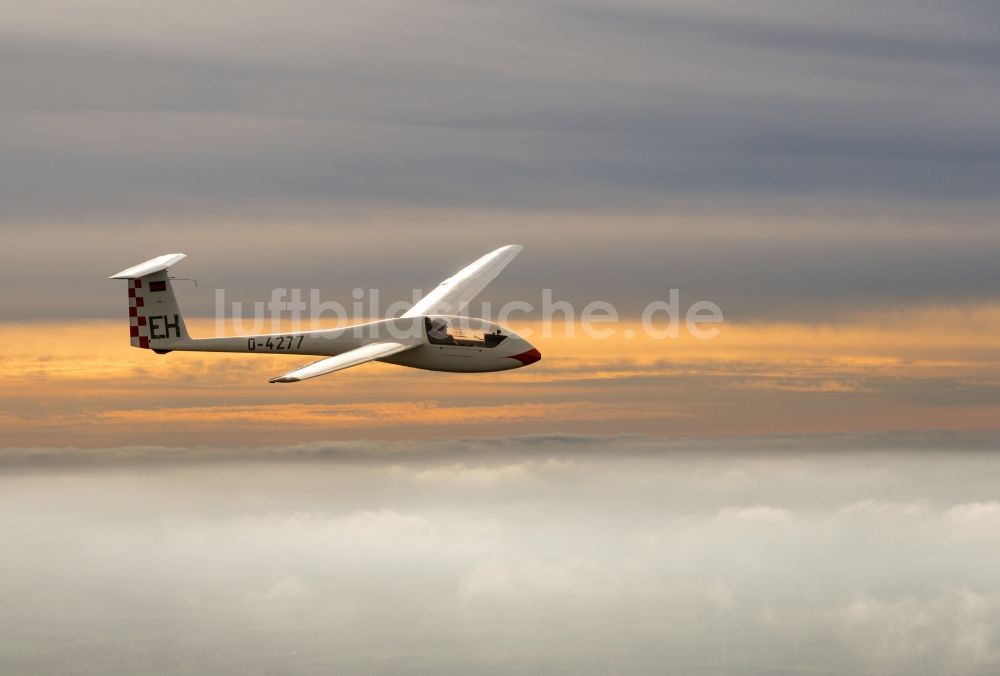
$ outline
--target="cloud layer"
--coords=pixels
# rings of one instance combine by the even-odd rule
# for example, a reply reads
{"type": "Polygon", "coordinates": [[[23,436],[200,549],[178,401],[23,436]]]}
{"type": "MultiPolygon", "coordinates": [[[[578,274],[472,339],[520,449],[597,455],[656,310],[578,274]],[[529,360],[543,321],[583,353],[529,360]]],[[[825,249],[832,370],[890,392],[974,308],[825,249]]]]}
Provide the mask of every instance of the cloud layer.
{"type": "MultiPolygon", "coordinates": [[[[830,673],[981,674],[1000,664],[1000,598],[995,541],[1000,529],[999,467],[995,454],[951,448],[950,452],[923,449],[826,451],[821,440],[787,440],[707,448],[676,442],[553,437],[359,445],[345,455],[298,452],[298,462],[274,462],[261,457],[219,463],[180,458],[151,464],[134,460],[85,465],[11,466],[0,477],[0,586],[5,602],[0,621],[0,665],[5,673],[169,673],[258,671],[420,673],[612,673],[772,673],[821,669],[830,673]]],[[[231,453],[218,447],[216,461],[231,453]]]]}
{"type": "Polygon", "coordinates": [[[248,215],[287,205],[362,202],[511,208],[657,204],[667,195],[743,194],[993,198],[998,177],[997,77],[996,12],[977,0],[918,8],[899,0],[872,8],[865,2],[624,2],[461,3],[439,1],[344,4],[331,8],[315,2],[251,3],[235,15],[226,3],[207,3],[196,13],[109,2],[83,13],[71,3],[45,2],[10,10],[5,18],[2,206],[6,220],[95,213],[188,213],[206,208],[248,215]]]}

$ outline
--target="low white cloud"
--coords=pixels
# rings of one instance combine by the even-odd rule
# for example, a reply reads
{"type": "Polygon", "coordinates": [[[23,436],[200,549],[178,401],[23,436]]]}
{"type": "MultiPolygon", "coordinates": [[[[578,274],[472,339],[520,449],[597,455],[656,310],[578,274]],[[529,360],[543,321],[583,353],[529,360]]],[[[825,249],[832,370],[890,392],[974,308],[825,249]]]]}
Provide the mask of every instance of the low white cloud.
{"type": "Polygon", "coordinates": [[[905,501],[899,501],[871,498],[867,498],[845,505],[839,512],[839,516],[869,519],[909,519],[927,516],[931,508],[927,500],[920,499],[905,501]]]}
{"type": "Polygon", "coordinates": [[[836,612],[836,623],[847,644],[869,668],[885,673],[982,673],[984,665],[1000,663],[1000,594],[977,592],[964,587],[933,590],[925,596],[910,596],[894,599],[860,596],[841,606],[836,612]]]}
{"type": "Polygon", "coordinates": [[[432,527],[431,522],[425,517],[414,514],[401,513],[390,509],[373,510],[355,512],[345,516],[332,519],[326,524],[335,529],[342,529],[353,532],[369,534],[376,533],[394,534],[418,531],[423,531],[432,527]]]}
{"type": "Polygon", "coordinates": [[[261,590],[250,594],[251,600],[258,602],[278,602],[299,600],[306,597],[308,593],[308,586],[298,578],[293,576],[287,576],[275,580],[272,584],[261,590]]]}
{"type": "Polygon", "coordinates": [[[720,580],[715,580],[706,586],[705,591],[706,596],[714,607],[716,611],[720,612],[730,610],[735,604],[735,597],[733,591],[730,586],[720,580]]]}
{"type": "Polygon", "coordinates": [[[782,524],[792,522],[795,517],[794,513],[786,509],[769,505],[758,504],[744,507],[726,507],[719,511],[718,515],[720,519],[769,524],[782,524]]]}
{"type": "Polygon", "coordinates": [[[1000,528],[1000,502],[995,501],[987,502],[974,502],[958,504],[947,510],[946,517],[953,522],[958,524],[979,525],[1000,528]]]}
{"type": "Polygon", "coordinates": [[[596,562],[573,558],[568,560],[551,562],[530,560],[492,561],[478,566],[463,577],[458,586],[458,599],[461,604],[466,605],[481,601],[494,601],[499,600],[518,603],[545,603],[557,598],[581,600],[602,597],[606,599],[615,595],[620,587],[616,574],[596,562]]]}
{"type": "Polygon", "coordinates": [[[712,664],[718,673],[772,674],[777,663],[791,670],[925,675],[990,673],[1000,658],[1000,585],[996,573],[996,538],[1000,501],[1000,458],[979,451],[864,453],[858,451],[782,450],[660,449],[650,440],[530,439],[445,442],[440,447],[355,443],[225,462],[46,463],[0,473],[0,672],[24,673],[16,656],[31,653],[33,671],[65,673],[82,645],[109,647],[87,661],[100,673],[191,671],[213,659],[223,674],[294,667],[303,673],[425,670],[434,673],[468,673],[470,661],[507,673],[529,663],[535,673],[690,673],[691,664],[712,664]],[[170,665],[148,666],[164,650],[176,655],[170,665]]]}
{"type": "Polygon", "coordinates": [[[435,466],[420,470],[413,474],[413,480],[419,482],[427,482],[484,487],[500,484],[512,484],[538,480],[555,473],[572,468],[576,463],[571,460],[560,460],[553,457],[542,461],[530,461],[502,464],[468,464],[464,462],[435,466]]]}

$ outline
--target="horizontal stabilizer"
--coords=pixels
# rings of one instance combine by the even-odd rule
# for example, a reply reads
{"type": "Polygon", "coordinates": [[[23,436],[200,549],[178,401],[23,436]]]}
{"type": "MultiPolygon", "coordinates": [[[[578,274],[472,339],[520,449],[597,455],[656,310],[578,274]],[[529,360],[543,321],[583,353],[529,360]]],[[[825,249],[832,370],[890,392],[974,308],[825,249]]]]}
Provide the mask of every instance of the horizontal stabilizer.
{"type": "Polygon", "coordinates": [[[406,343],[391,341],[373,343],[312,363],[270,380],[271,383],[277,383],[296,382],[334,372],[399,353],[422,344],[418,341],[406,343]]]}
{"type": "Polygon", "coordinates": [[[184,259],[186,255],[182,253],[176,253],[159,256],[129,268],[109,277],[109,279],[137,279],[166,269],[178,262],[184,259]]]}

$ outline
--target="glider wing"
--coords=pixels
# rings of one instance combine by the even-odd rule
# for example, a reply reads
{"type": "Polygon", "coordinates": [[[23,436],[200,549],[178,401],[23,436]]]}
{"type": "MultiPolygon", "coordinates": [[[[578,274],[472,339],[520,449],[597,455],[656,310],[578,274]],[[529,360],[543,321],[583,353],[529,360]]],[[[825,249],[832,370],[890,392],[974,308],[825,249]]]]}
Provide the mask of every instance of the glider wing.
{"type": "Polygon", "coordinates": [[[462,305],[470,303],[517,255],[524,248],[519,245],[507,245],[483,256],[442,282],[402,316],[407,317],[437,314],[458,314],[462,305]]]}
{"type": "Polygon", "coordinates": [[[369,362],[408,350],[420,344],[418,341],[409,343],[390,341],[371,343],[340,354],[317,361],[270,380],[271,383],[295,382],[327,374],[369,362]]]}

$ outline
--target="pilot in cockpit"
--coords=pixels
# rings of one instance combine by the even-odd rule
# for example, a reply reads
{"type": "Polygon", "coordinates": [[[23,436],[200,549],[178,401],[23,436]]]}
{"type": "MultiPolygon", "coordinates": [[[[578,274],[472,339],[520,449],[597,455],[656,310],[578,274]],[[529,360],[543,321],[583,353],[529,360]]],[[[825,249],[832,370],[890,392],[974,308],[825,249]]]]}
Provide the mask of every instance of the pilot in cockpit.
{"type": "Polygon", "coordinates": [[[427,330],[429,342],[434,344],[455,345],[456,343],[454,337],[449,334],[447,321],[441,319],[430,320],[427,330]]]}

